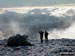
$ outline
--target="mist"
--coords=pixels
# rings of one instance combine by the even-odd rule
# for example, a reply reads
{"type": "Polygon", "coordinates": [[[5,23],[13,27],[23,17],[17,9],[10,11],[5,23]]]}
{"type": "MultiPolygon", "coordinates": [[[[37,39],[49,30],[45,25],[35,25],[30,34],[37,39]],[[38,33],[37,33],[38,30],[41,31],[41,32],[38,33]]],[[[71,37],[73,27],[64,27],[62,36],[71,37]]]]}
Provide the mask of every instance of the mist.
{"type": "Polygon", "coordinates": [[[45,30],[49,32],[49,39],[53,39],[66,38],[70,38],[75,39],[75,34],[74,36],[75,30],[74,32],[75,28],[75,9],[73,8],[45,8],[41,9],[35,8],[37,9],[32,9],[27,11],[27,12],[23,10],[25,13],[21,13],[18,8],[18,11],[20,12],[16,12],[17,10],[16,11],[12,11],[7,9],[2,12],[4,13],[0,13],[0,39],[4,39],[9,37],[10,36],[17,34],[25,34],[29,35],[29,38],[34,39],[39,39],[39,33],[37,33],[41,30],[45,31],[45,30]]]}

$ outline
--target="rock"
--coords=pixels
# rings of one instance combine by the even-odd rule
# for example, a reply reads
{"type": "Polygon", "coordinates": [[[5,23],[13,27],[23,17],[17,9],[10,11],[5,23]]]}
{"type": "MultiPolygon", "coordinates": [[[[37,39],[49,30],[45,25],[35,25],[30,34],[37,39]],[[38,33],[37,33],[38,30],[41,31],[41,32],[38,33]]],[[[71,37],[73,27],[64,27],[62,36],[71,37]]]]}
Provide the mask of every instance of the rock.
{"type": "Polygon", "coordinates": [[[4,44],[0,43],[0,46],[4,44]]]}
{"type": "Polygon", "coordinates": [[[17,47],[13,49],[13,51],[22,49],[17,47]]]}
{"type": "Polygon", "coordinates": [[[7,46],[12,46],[10,47],[19,46],[31,46],[33,45],[29,42],[28,41],[28,35],[22,35],[22,36],[19,34],[15,35],[17,36],[12,36],[8,38],[7,46]]]}

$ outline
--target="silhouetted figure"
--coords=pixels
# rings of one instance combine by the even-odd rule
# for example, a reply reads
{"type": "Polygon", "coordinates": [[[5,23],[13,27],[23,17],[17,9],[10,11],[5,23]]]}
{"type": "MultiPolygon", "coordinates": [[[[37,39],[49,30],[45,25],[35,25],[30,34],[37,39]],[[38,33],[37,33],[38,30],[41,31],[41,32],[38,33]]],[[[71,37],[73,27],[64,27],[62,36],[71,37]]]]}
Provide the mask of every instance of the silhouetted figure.
{"type": "Polygon", "coordinates": [[[41,44],[42,42],[43,44],[43,34],[44,32],[43,31],[39,31],[40,35],[41,44]]]}
{"type": "Polygon", "coordinates": [[[46,30],[45,32],[45,42],[48,42],[48,34],[49,34],[46,30]]]}

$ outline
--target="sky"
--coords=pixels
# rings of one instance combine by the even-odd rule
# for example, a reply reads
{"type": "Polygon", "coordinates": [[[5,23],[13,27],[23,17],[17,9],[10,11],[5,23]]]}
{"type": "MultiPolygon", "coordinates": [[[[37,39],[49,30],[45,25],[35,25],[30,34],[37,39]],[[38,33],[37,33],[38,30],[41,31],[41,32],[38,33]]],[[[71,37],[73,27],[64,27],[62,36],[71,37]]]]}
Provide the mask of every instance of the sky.
{"type": "Polygon", "coordinates": [[[17,7],[30,6],[49,6],[62,4],[74,4],[75,2],[75,0],[0,0],[0,8],[3,7],[3,8],[6,7],[6,8],[9,7],[17,7]]]}

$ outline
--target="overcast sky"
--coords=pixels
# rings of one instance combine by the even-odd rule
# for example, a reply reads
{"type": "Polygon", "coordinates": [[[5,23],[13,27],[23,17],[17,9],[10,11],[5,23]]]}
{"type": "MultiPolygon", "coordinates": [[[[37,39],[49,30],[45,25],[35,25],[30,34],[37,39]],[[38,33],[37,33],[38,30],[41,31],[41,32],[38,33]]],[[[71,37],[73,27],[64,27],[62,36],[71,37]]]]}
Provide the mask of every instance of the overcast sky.
{"type": "Polygon", "coordinates": [[[30,6],[48,6],[61,4],[74,4],[75,2],[75,0],[0,0],[0,8],[3,7],[17,7],[30,6]]]}

